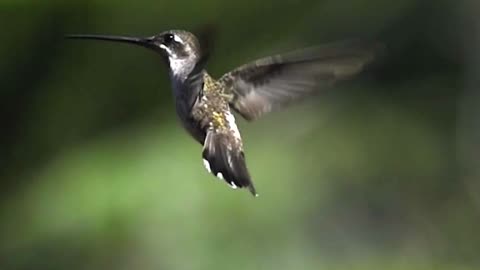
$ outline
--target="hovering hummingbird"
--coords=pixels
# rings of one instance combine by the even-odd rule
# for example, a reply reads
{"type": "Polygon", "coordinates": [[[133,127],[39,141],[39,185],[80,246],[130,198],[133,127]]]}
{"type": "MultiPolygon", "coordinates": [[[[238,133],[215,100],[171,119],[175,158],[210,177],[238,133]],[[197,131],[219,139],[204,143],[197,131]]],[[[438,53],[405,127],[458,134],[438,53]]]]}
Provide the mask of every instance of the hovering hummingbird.
{"type": "Polygon", "coordinates": [[[248,121],[254,120],[271,111],[277,110],[294,101],[316,92],[324,86],[330,85],[336,81],[346,79],[362,70],[365,65],[373,60],[377,46],[363,46],[335,44],[311,48],[263,58],[241,66],[225,74],[216,81],[204,70],[209,54],[200,47],[200,42],[192,33],[182,30],[171,30],[149,37],[139,37],[96,35],[70,35],[66,38],[101,40],[128,43],[148,48],[160,54],[167,61],[177,113],[184,127],[203,147],[202,157],[204,165],[209,172],[223,180],[233,188],[248,188],[253,195],[257,194],[246,165],[243,144],[232,110],[238,113],[248,121]]]}

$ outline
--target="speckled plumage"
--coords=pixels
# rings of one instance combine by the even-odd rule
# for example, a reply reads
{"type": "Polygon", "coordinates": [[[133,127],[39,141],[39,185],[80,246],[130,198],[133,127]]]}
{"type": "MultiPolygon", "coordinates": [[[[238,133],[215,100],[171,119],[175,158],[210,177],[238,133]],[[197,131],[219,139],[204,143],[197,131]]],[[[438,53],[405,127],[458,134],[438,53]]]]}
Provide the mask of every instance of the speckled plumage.
{"type": "Polygon", "coordinates": [[[201,99],[200,97],[192,110],[193,118],[202,123],[202,128],[214,130],[215,132],[224,134],[230,137],[233,144],[240,149],[243,150],[242,142],[235,121],[231,121],[227,118],[234,116],[230,110],[229,99],[228,93],[225,93],[225,89],[222,84],[212,78],[205,71],[204,76],[204,84],[201,99]]]}
{"type": "Polygon", "coordinates": [[[244,187],[248,187],[252,194],[256,195],[256,192],[245,164],[242,139],[233,114],[230,109],[229,101],[232,95],[225,92],[226,89],[222,83],[213,79],[204,70],[203,75],[203,84],[201,93],[192,107],[191,113],[193,121],[200,124],[197,127],[207,135],[203,143],[204,147],[202,155],[204,160],[204,164],[207,170],[219,178],[226,181],[232,188],[244,187]]]}

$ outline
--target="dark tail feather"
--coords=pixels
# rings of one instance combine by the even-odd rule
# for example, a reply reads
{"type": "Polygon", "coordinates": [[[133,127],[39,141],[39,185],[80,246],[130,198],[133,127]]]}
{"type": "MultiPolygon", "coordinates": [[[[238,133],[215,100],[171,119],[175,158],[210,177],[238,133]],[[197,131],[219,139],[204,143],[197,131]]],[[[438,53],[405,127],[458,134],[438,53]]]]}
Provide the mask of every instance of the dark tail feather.
{"type": "Polygon", "coordinates": [[[212,174],[221,179],[222,179],[233,188],[248,188],[252,195],[258,196],[255,189],[246,166],[245,159],[243,151],[234,147],[228,139],[227,135],[223,134],[218,134],[210,130],[207,135],[204,146],[204,149],[202,154],[205,166],[212,174]]]}

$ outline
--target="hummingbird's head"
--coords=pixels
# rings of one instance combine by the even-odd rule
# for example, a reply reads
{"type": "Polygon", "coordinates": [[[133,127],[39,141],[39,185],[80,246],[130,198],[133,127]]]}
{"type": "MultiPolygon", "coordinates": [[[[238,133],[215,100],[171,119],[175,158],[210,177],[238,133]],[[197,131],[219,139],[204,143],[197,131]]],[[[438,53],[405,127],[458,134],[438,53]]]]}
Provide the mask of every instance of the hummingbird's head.
{"type": "Polygon", "coordinates": [[[66,38],[103,40],[110,41],[127,43],[136,45],[151,49],[161,54],[168,63],[171,75],[180,78],[185,78],[193,69],[200,58],[200,46],[198,40],[192,33],[182,30],[169,30],[153,36],[147,37],[109,36],[111,35],[70,35],[66,38]]]}
{"type": "Polygon", "coordinates": [[[153,37],[153,43],[156,48],[158,48],[167,61],[172,75],[179,77],[185,77],[191,72],[195,65],[199,60],[201,52],[199,43],[196,37],[192,33],[181,30],[169,30],[153,37]]]}

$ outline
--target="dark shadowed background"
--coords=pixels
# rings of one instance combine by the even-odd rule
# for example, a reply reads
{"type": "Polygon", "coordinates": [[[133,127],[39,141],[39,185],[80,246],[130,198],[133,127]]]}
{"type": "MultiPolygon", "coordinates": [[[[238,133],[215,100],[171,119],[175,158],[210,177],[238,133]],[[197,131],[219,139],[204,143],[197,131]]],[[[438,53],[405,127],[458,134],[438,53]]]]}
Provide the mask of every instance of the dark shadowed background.
{"type": "Polygon", "coordinates": [[[479,1],[431,1],[411,0],[227,1],[215,0],[191,1],[24,1],[1,0],[0,5],[1,38],[0,49],[0,269],[392,269],[478,269],[480,265],[480,141],[480,52],[479,1]],[[120,44],[63,40],[64,33],[149,35],[173,28],[195,30],[206,24],[216,25],[215,50],[207,69],[216,77],[236,66],[265,55],[333,41],[357,38],[381,41],[389,48],[383,58],[360,76],[305,101],[251,123],[239,120],[246,149],[247,161],[260,197],[255,199],[246,191],[234,191],[204,171],[201,158],[201,146],[186,134],[176,120],[166,69],[158,56],[149,51],[120,44]]]}

